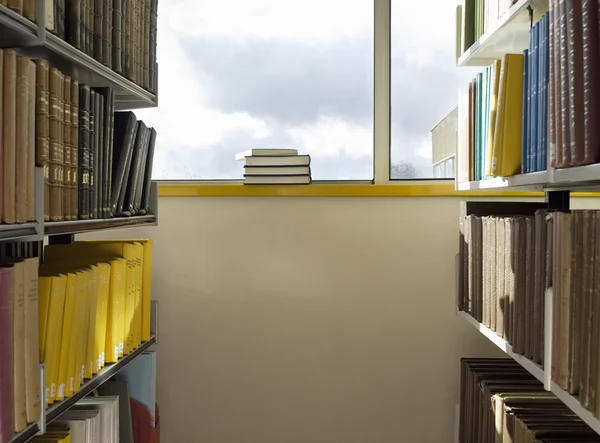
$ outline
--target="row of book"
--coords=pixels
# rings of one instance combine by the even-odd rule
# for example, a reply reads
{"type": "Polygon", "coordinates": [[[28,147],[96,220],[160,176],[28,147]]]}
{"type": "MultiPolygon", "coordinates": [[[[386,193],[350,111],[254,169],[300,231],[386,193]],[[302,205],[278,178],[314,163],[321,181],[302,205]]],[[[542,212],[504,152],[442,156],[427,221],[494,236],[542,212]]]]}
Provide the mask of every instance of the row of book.
{"type": "Polygon", "coordinates": [[[42,402],[48,405],[61,401],[79,391],[84,380],[90,379],[107,364],[114,363],[150,339],[150,320],[152,241],[148,239],[127,241],[76,242],[68,245],[47,245],[44,251],[44,263],[40,267],[38,257],[13,258],[15,252],[31,253],[30,248],[2,248],[7,255],[0,263],[0,396],[0,442],[10,441],[15,432],[21,432],[26,425],[38,419],[42,402]],[[45,363],[44,398],[40,398],[39,362],[45,363]]]}
{"type": "Polygon", "coordinates": [[[490,328],[512,345],[513,352],[523,355],[539,365],[544,367],[545,308],[545,293],[552,288],[552,356],[550,372],[553,381],[562,389],[577,396],[582,406],[600,418],[600,346],[600,322],[597,317],[600,299],[600,210],[547,211],[541,203],[494,203],[495,209],[480,207],[464,217],[461,230],[463,237],[461,249],[461,295],[458,308],[490,328]]]}
{"type": "Polygon", "coordinates": [[[492,443],[503,442],[522,443],[537,442],[541,443],[578,442],[600,442],[600,436],[553,394],[544,390],[543,385],[512,359],[486,359],[464,358],[461,361],[461,376],[460,409],[458,439],[461,443],[492,443]]]}
{"type": "Polygon", "coordinates": [[[550,0],[550,10],[529,30],[530,46],[520,54],[508,54],[481,73],[468,86],[461,88],[459,95],[459,116],[457,157],[459,182],[547,170],[548,164],[555,168],[566,168],[592,164],[600,162],[600,137],[598,130],[600,115],[600,88],[596,80],[600,73],[600,53],[599,14],[596,2],[550,0]]]}
{"type": "MultiPolygon", "coordinates": [[[[158,0],[52,0],[46,1],[45,20],[45,27],[62,39],[91,57],[149,91],[157,93],[157,59],[156,55],[157,41],[158,0]]],[[[2,0],[0,3],[12,9],[32,21],[36,21],[36,0],[2,0]]]]}
{"type": "Polygon", "coordinates": [[[460,30],[461,35],[460,44],[461,52],[467,51],[501,16],[505,14],[517,0],[463,0],[462,7],[461,29],[460,30]]]}
{"type": "Polygon", "coordinates": [[[0,123],[2,127],[1,166],[3,177],[0,181],[0,221],[7,224],[35,221],[35,166],[44,167],[44,220],[49,221],[104,219],[119,216],[143,215],[149,211],[151,180],[156,131],[137,120],[133,112],[114,112],[115,96],[111,88],[92,88],[78,83],[41,59],[32,60],[9,49],[0,50],[0,93],[2,97],[0,108],[0,123]]]}
{"type": "Polygon", "coordinates": [[[461,89],[459,94],[458,153],[458,180],[462,182],[546,170],[548,146],[548,101],[549,51],[549,14],[545,14],[530,30],[530,44],[523,54],[507,54],[489,66],[466,86],[461,89]]]}

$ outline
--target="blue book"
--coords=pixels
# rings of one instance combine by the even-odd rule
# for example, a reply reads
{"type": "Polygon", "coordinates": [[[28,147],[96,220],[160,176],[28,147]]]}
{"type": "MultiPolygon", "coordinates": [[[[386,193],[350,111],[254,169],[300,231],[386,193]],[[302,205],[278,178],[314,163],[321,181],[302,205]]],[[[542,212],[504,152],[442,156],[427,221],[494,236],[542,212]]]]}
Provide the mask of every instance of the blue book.
{"type": "Polygon", "coordinates": [[[523,52],[523,82],[522,105],[522,156],[521,173],[525,173],[529,172],[527,156],[529,151],[528,144],[529,137],[528,136],[528,107],[529,90],[528,85],[529,71],[529,50],[525,49],[523,52]]]}
{"type": "Polygon", "coordinates": [[[545,40],[546,16],[544,15],[539,22],[538,51],[538,76],[537,80],[538,84],[538,98],[537,102],[538,106],[537,137],[538,142],[537,145],[538,148],[536,158],[536,171],[540,171],[544,169],[542,165],[544,148],[543,144],[544,138],[544,105],[544,81],[545,40]]]}
{"type": "Polygon", "coordinates": [[[546,25],[544,31],[544,47],[545,55],[543,63],[544,68],[543,87],[544,107],[543,105],[544,113],[544,117],[542,121],[543,127],[542,136],[543,134],[542,161],[542,170],[547,170],[549,142],[548,141],[549,119],[549,89],[548,91],[550,68],[551,70],[550,61],[550,54],[549,49],[550,35],[549,31],[550,25],[550,17],[548,12],[546,15],[546,25]]]}
{"type": "Polygon", "coordinates": [[[527,147],[526,160],[527,164],[526,168],[527,172],[532,172],[532,166],[531,162],[532,156],[532,117],[533,108],[532,104],[533,86],[533,78],[534,80],[533,71],[534,65],[533,61],[534,53],[534,28],[532,27],[529,31],[528,67],[527,101],[527,119],[528,123],[527,128],[527,147]]]}
{"type": "Polygon", "coordinates": [[[538,21],[533,28],[533,42],[532,55],[530,59],[530,62],[532,66],[531,85],[531,115],[530,119],[531,137],[531,142],[530,172],[533,172],[537,170],[537,155],[539,150],[538,135],[538,89],[539,83],[538,79],[539,63],[539,32],[540,24],[538,21]]]}

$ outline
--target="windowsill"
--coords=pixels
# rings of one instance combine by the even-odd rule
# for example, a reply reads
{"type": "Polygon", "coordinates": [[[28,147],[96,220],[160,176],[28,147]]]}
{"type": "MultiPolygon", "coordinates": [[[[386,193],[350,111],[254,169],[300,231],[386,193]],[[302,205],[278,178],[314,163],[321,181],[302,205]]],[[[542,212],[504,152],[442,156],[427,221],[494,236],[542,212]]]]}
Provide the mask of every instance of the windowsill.
{"type": "MultiPolygon", "coordinates": [[[[545,194],[538,192],[498,191],[456,191],[453,182],[427,181],[397,181],[386,184],[374,184],[367,181],[357,182],[314,182],[309,185],[244,185],[241,181],[229,180],[225,181],[188,182],[159,182],[158,197],[307,197],[541,197],[545,194]]],[[[572,196],[591,197],[599,197],[599,193],[577,193],[572,196]]]]}

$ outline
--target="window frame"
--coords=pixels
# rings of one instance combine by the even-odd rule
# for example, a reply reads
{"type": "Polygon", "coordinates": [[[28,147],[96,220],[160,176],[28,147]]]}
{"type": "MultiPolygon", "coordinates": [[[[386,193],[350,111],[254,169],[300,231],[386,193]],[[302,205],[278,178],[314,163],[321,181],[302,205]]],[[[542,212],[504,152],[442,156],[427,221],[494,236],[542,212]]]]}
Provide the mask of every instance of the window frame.
{"type": "MultiPolygon", "coordinates": [[[[373,155],[372,159],[373,173],[373,179],[355,180],[313,180],[313,183],[324,185],[374,185],[417,185],[421,186],[434,185],[445,185],[450,193],[450,186],[454,187],[454,178],[391,178],[391,117],[392,113],[391,94],[391,0],[372,0],[374,9],[373,38],[373,106],[373,155]]],[[[206,185],[211,186],[239,184],[243,184],[243,179],[193,179],[189,180],[169,179],[165,180],[157,179],[156,181],[161,185],[206,185]]]]}

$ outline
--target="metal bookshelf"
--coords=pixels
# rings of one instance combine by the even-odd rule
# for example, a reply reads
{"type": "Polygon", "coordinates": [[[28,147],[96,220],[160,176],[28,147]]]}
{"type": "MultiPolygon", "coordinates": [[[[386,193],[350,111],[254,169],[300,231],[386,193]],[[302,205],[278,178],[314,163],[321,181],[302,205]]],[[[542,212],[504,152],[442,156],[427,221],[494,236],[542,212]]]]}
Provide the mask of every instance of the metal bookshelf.
{"type": "MultiPolygon", "coordinates": [[[[4,48],[12,48],[19,53],[35,58],[44,59],[70,77],[92,87],[111,87],[115,92],[115,110],[131,110],[156,107],[158,103],[158,94],[150,92],[64,41],[46,29],[46,23],[53,20],[53,14],[46,8],[52,8],[53,3],[46,0],[35,0],[36,12],[35,21],[31,21],[5,6],[0,4],[0,39],[4,48]]],[[[38,253],[43,257],[43,243],[71,243],[77,234],[125,228],[154,226],[158,225],[158,185],[152,181],[148,213],[143,215],[105,219],[77,220],[50,222],[44,221],[44,169],[38,166],[35,170],[35,220],[19,224],[0,224],[0,243],[17,242],[33,242],[39,245],[38,253]]],[[[92,393],[136,357],[158,343],[158,302],[152,299],[151,324],[151,338],[116,363],[108,365],[92,378],[84,382],[79,392],[42,410],[38,421],[29,424],[24,430],[13,437],[10,443],[24,443],[36,436],[44,433],[47,425],[76,404],[79,400],[92,393]]],[[[40,366],[41,390],[41,399],[45,398],[45,368],[42,362],[40,366]]]]}
{"type": "Polygon", "coordinates": [[[78,81],[93,87],[112,87],[115,91],[115,104],[116,110],[128,110],[155,107],[158,105],[158,94],[154,94],[148,91],[62,40],[46,29],[46,9],[48,2],[44,0],[34,0],[36,4],[36,19],[35,23],[9,9],[6,5],[0,5],[0,38],[3,43],[3,47],[12,47],[25,55],[49,60],[51,64],[78,81]]]}

